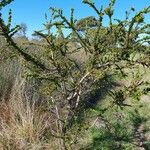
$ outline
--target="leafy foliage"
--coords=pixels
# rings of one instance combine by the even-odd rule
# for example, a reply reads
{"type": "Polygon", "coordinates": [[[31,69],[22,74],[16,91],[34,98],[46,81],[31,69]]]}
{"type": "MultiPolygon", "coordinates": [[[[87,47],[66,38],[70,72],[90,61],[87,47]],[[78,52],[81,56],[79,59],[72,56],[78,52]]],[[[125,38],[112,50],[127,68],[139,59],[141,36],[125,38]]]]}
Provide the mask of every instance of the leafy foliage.
{"type": "MultiPolygon", "coordinates": [[[[8,44],[18,55],[24,59],[27,70],[26,75],[28,77],[36,79],[42,82],[42,90],[49,98],[49,104],[54,115],[54,120],[56,123],[57,130],[52,131],[51,135],[59,139],[60,146],[63,150],[71,148],[78,140],[79,133],[74,136],[71,134],[79,131],[77,130],[84,131],[89,127],[84,128],[85,115],[92,106],[94,109],[100,100],[100,96],[96,94],[101,92],[105,96],[103,89],[108,89],[105,93],[109,94],[113,101],[109,103],[109,105],[100,115],[101,115],[112,107],[116,106],[122,110],[126,107],[132,106],[127,103],[127,98],[137,99],[139,96],[141,91],[140,86],[147,85],[146,81],[141,81],[140,75],[133,78],[133,84],[128,86],[124,85],[119,86],[116,80],[116,85],[110,80],[115,80],[116,76],[124,79],[128,74],[127,69],[131,71],[142,65],[143,67],[148,68],[150,64],[148,47],[149,40],[148,33],[149,25],[144,22],[144,14],[148,14],[150,11],[150,7],[145,8],[130,18],[130,12],[135,10],[132,8],[128,13],[127,11],[125,20],[114,19],[115,21],[112,20],[113,17],[115,0],[111,0],[107,8],[97,8],[93,2],[89,0],[84,0],[83,2],[93,9],[97,15],[97,18],[89,16],[78,21],[74,18],[74,11],[72,8],[71,11],[70,19],[66,18],[63,13],[63,10],[50,7],[51,16],[50,21],[45,14],[46,22],[44,25],[44,29],[40,31],[35,31],[35,35],[39,36],[45,43],[40,45],[41,51],[39,54],[32,54],[22,48],[13,40],[13,36],[20,30],[20,26],[17,26],[11,29],[11,11],[9,12],[8,23],[4,23],[2,16],[0,18],[0,34],[6,39],[8,44]],[[79,62],[71,57],[71,56],[83,50],[89,60],[80,65],[79,62]],[[109,22],[107,26],[103,27],[103,19],[106,14],[109,18],[109,22]],[[135,59],[134,54],[138,52],[142,53],[139,58],[135,59]],[[70,33],[66,37],[64,33],[64,29],[69,29],[70,33]],[[70,48],[70,44],[76,44],[75,48],[70,48]],[[54,27],[56,29],[56,33],[51,32],[54,27]],[[79,31],[84,30],[84,33],[79,31]]],[[[120,140],[115,138],[119,137],[107,138],[113,133],[104,130],[104,132],[94,136],[94,140],[97,146],[97,141],[101,143],[102,138],[107,139],[106,144],[111,141],[111,147],[106,147],[110,150],[113,146],[113,141],[120,140]]],[[[126,126],[125,129],[122,122],[118,124],[118,122],[114,124],[114,132],[120,136],[128,138],[130,134],[126,133],[126,126]]],[[[3,1],[0,3],[2,8],[12,1],[3,1]]],[[[119,144],[118,149],[123,146],[119,142],[119,144]]],[[[93,134],[95,134],[95,130],[94,128],[93,134]]],[[[96,146],[95,149],[99,149],[96,146]]]]}
{"type": "Polygon", "coordinates": [[[98,22],[95,17],[91,16],[89,17],[87,17],[78,21],[76,24],[77,29],[82,31],[83,30],[87,30],[85,29],[90,28],[98,26],[98,22]]]}

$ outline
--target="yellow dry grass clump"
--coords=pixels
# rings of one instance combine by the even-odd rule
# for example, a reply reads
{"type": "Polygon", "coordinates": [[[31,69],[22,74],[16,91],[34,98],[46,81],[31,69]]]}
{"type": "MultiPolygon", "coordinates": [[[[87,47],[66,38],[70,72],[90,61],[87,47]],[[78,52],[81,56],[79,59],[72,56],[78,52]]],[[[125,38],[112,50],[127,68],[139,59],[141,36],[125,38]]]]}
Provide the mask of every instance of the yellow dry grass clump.
{"type": "Polygon", "coordinates": [[[23,79],[18,80],[18,78],[17,78],[12,90],[10,98],[7,101],[3,100],[0,105],[0,150],[41,150],[45,149],[46,150],[55,149],[56,147],[57,144],[54,142],[51,142],[50,138],[45,139],[45,135],[48,129],[49,123],[51,122],[48,122],[48,117],[47,113],[40,113],[37,106],[35,106],[35,101],[34,99],[32,103],[27,99],[23,98],[22,93],[23,95],[23,89],[25,80],[23,79]],[[54,143],[55,147],[55,148],[53,148],[53,144],[54,143]]]}

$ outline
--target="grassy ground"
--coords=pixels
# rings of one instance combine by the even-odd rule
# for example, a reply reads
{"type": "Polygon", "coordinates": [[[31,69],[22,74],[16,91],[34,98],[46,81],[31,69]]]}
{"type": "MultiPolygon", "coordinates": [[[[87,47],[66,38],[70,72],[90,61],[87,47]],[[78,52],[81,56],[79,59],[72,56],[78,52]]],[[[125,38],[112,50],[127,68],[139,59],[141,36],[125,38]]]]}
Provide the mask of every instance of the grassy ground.
{"type": "MultiPolygon", "coordinates": [[[[80,125],[82,126],[80,130],[78,124],[73,127],[75,128],[69,131],[70,140],[68,145],[71,149],[80,150],[143,150],[150,150],[150,112],[149,114],[150,106],[150,92],[146,91],[141,93],[142,89],[148,89],[150,84],[150,69],[139,66],[134,66],[134,68],[128,68],[124,69],[127,75],[126,79],[119,76],[116,76],[112,78],[119,86],[115,87],[116,90],[120,90],[121,88],[126,87],[127,96],[124,102],[127,106],[122,108],[115,105],[114,100],[108,93],[112,89],[107,87],[107,92],[104,93],[104,88],[99,94],[99,90],[97,93],[97,102],[95,106],[87,109],[82,117],[80,125]],[[129,90],[137,81],[148,82],[146,87],[141,84],[140,88],[135,89],[131,96],[127,95],[129,90]]],[[[44,104],[37,105],[37,101],[43,101],[45,98],[34,92],[31,88],[35,83],[34,81],[29,84],[27,82],[20,73],[21,68],[18,62],[13,60],[8,60],[0,63],[0,100],[1,98],[0,107],[0,149],[5,150],[55,150],[59,149],[59,138],[53,137],[50,131],[54,130],[56,126],[55,122],[53,122],[53,116],[50,112],[49,104],[45,99],[44,104]]],[[[84,53],[79,57],[80,64],[84,63],[87,59],[84,53]]],[[[72,57],[76,58],[79,55],[78,52],[72,57]]]]}

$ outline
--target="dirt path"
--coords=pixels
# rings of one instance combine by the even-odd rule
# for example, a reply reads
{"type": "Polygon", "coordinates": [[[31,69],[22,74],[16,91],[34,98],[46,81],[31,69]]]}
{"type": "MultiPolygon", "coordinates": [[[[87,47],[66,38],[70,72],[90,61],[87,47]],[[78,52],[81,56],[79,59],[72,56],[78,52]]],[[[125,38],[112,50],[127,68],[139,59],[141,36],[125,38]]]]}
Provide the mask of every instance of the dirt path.
{"type": "Polygon", "coordinates": [[[136,128],[135,129],[135,134],[134,139],[135,137],[134,144],[138,146],[136,147],[140,147],[139,148],[138,150],[150,150],[150,148],[146,145],[145,141],[146,143],[147,139],[144,133],[144,125],[142,124],[136,128]]]}

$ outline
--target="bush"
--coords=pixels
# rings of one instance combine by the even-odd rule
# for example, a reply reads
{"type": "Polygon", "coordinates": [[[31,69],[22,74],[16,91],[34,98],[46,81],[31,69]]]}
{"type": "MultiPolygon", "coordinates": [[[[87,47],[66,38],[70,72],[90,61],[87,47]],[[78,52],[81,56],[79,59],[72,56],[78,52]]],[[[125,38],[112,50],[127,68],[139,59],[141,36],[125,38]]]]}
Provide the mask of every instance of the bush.
{"type": "MultiPolygon", "coordinates": [[[[44,105],[44,110],[50,112],[51,119],[54,123],[56,127],[51,127],[49,131],[52,138],[57,138],[59,149],[71,149],[78,143],[80,143],[80,135],[87,130],[90,126],[88,114],[90,109],[94,109],[96,112],[96,107],[100,105],[100,100],[104,99],[109,95],[108,107],[101,108],[98,114],[94,112],[94,115],[102,116],[112,108],[116,107],[115,111],[122,110],[127,107],[131,107],[133,102],[128,99],[138,100],[143,93],[143,86],[145,90],[148,83],[141,78],[143,72],[139,72],[140,65],[147,70],[150,64],[148,51],[146,50],[150,47],[146,44],[150,41],[148,37],[147,38],[149,25],[144,23],[144,15],[150,13],[150,6],[136,13],[131,19],[130,12],[134,11],[134,7],[128,12],[126,12],[126,20],[121,20],[117,19],[113,21],[114,8],[115,0],[111,0],[108,6],[109,7],[98,9],[94,3],[88,0],[84,0],[83,3],[91,7],[95,12],[98,18],[94,18],[94,26],[89,24],[88,17],[76,22],[74,18],[74,9],[71,9],[70,19],[67,19],[63,14],[62,9],[50,8],[52,18],[50,21],[46,16],[46,22],[44,25],[44,32],[40,31],[36,31],[34,35],[40,37],[44,44],[39,43],[40,52],[31,52],[28,50],[24,50],[24,47],[20,47],[13,39],[14,35],[20,30],[20,26],[17,26],[11,29],[11,10],[9,13],[8,24],[4,23],[2,17],[0,17],[0,33],[7,41],[9,45],[9,52],[15,51],[15,54],[23,60],[23,64],[25,68],[25,75],[28,79],[32,79],[40,83],[40,90],[48,99],[47,106],[44,105]],[[88,59],[83,63],[79,63],[78,60],[71,57],[79,52],[83,51],[88,59]],[[132,75],[131,84],[127,85],[122,81],[128,79],[131,70],[132,75]],[[103,27],[103,18],[108,15],[109,21],[107,26],[103,27]],[[66,27],[70,32],[66,37],[64,34],[64,30],[66,27]],[[134,55],[138,52],[141,54],[139,59],[135,59],[134,55]],[[79,24],[82,29],[82,24],[87,26],[81,30],[77,29],[79,24]],[[51,32],[52,27],[56,29],[57,33],[55,34],[51,32]],[[72,44],[78,45],[74,49],[68,46],[72,44]]],[[[127,139],[131,134],[124,131],[128,128],[123,126],[122,121],[119,125],[117,121],[116,123],[111,123],[110,126],[114,127],[116,134],[120,135],[118,137],[109,138],[109,135],[113,134],[109,131],[105,131],[97,135],[93,131],[94,149],[99,149],[103,136],[105,140],[103,147],[109,149],[113,147],[117,148],[123,148],[124,143],[118,142],[120,144],[116,146],[115,140],[120,140],[120,136],[125,136],[127,139]],[[118,128],[116,131],[116,125],[118,128]]],[[[12,1],[2,0],[0,7],[4,7],[12,1]]],[[[38,45],[32,42],[28,42],[29,45],[38,45]]],[[[34,121],[32,120],[31,126],[34,126],[34,121]]],[[[29,132],[26,130],[25,134],[29,132]]],[[[32,119],[35,116],[31,116],[32,119]]]]}

